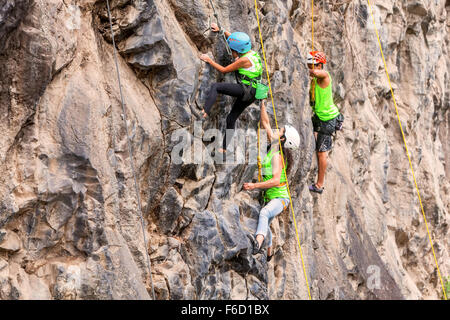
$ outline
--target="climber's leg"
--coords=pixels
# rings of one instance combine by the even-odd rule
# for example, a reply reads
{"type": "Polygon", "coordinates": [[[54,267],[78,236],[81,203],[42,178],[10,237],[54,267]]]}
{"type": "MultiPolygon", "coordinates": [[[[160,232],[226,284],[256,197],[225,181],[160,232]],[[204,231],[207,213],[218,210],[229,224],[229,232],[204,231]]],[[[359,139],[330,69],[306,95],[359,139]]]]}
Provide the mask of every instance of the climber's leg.
{"type": "Polygon", "coordinates": [[[267,261],[270,261],[273,255],[272,251],[272,247],[268,247],[267,254],[267,261]]]}
{"type": "Polygon", "coordinates": [[[213,83],[206,99],[205,106],[203,112],[204,118],[209,114],[211,109],[215,102],[219,93],[239,98],[243,96],[244,92],[241,85],[236,83],[213,83]]]}
{"type": "Polygon", "coordinates": [[[225,134],[223,140],[223,149],[220,151],[225,152],[227,148],[227,147],[233,136],[234,135],[228,135],[227,137],[227,130],[234,130],[236,125],[236,122],[238,118],[247,107],[252,104],[255,100],[256,99],[253,99],[249,101],[243,101],[239,97],[235,102],[230,113],[227,117],[226,122],[226,129],[225,134]]]}
{"type": "Polygon", "coordinates": [[[270,230],[269,225],[274,218],[278,215],[286,208],[289,203],[289,199],[272,199],[260,212],[259,219],[256,234],[256,239],[258,243],[259,247],[261,247],[265,237],[267,236],[268,245],[271,246],[272,244],[272,235],[270,230]]]}
{"type": "MultiPolygon", "coordinates": [[[[273,236],[270,227],[269,227],[267,239],[268,239],[268,242],[267,247],[268,245],[267,254],[267,261],[270,261],[272,257],[273,253],[272,252],[272,240],[273,236]]],[[[269,226],[271,222],[271,220],[270,219],[269,222],[269,226]]]]}
{"type": "Polygon", "coordinates": [[[309,187],[309,190],[313,192],[322,193],[323,191],[324,182],[325,174],[327,166],[327,154],[332,148],[332,135],[335,123],[333,119],[329,121],[325,122],[320,121],[316,115],[312,119],[314,129],[314,133],[316,140],[316,148],[318,164],[318,173],[317,182],[309,187]]]}
{"type": "Polygon", "coordinates": [[[317,152],[318,164],[318,178],[316,184],[316,185],[318,188],[322,188],[324,184],[325,170],[326,172],[327,164],[327,152],[317,152]]]}
{"type": "Polygon", "coordinates": [[[267,236],[267,245],[270,249],[272,246],[272,236],[273,238],[272,232],[270,228],[270,224],[272,219],[270,219],[269,222],[269,226],[267,236]]]}
{"type": "Polygon", "coordinates": [[[245,110],[246,104],[244,103],[238,98],[235,102],[230,113],[228,115],[226,119],[226,130],[223,138],[223,142],[221,152],[225,152],[229,143],[231,140],[234,134],[228,134],[227,136],[228,130],[234,130],[236,122],[241,113],[245,110]]]}

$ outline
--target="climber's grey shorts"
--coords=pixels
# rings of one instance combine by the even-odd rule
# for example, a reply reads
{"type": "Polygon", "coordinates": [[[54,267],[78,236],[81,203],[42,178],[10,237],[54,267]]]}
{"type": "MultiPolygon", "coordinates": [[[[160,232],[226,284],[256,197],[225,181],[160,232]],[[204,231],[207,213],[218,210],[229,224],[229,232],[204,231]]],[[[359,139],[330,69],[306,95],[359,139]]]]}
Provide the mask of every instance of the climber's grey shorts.
{"type": "Polygon", "coordinates": [[[316,145],[316,151],[319,152],[326,152],[331,150],[332,148],[332,136],[328,134],[325,134],[318,132],[317,136],[316,145]]]}
{"type": "Polygon", "coordinates": [[[332,119],[328,121],[321,121],[315,114],[312,118],[313,127],[315,132],[317,132],[316,147],[316,152],[326,152],[332,150],[332,135],[335,131],[336,122],[336,118],[332,119]]]}

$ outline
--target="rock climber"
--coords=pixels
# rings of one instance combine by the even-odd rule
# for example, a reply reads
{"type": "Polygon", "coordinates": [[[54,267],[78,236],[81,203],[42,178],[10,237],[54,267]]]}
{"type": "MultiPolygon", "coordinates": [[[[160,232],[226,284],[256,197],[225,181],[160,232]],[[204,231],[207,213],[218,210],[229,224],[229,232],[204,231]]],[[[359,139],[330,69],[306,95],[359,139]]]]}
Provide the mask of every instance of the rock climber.
{"type": "Polygon", "coordinates": [[[268,152],[262,162],[262,168],[263,182],[253,183],[244,183],[243,190],[265,189],[264,196],[264,202],[267,204],[261,209],[256,234],[248,235],[253,245],[252,253],[255,255],[262,251],[265,242],[267,242],[267,261],[270,261],[273,255],[272,250],[272,233],[269,226],[273,219],[289,206],[289,196],[286,183],[287,179],[287,174],[286,169],[292,158],[290,151],[299,148],[300,142],[300,137],[296,129],[292,126],[286,125],[278,131],[272,131],[270,124],[268,115],[265,108],[264,101],[261,101],[261,124],[267,133],[269,143],[268,148],[268,152]],[[279,139],[281,140],[282,152],[285,159],[283,162],[281,153],[279,149],[279,139]]]}
{"type": "Polygon", "coordinates": [[[330,74],[322,68],[326,62],[326,58],[323,52],[313,51],[308,54],[307,61],[310,77],[312,76],[310,94],[310,103],[314,113],[312,120],[316,144],[316,148],[318,163],[318,173],[317,182],[309,186],[309,191],[321,194],[324,189],[324,181],[327,164],[327,152],[332,149],[332,135],[342,123],[343,118],[333,100],[332,91],[332,80],[330,74]]]}
{"type": "MultiPolygon", "coordinates": [[[[234,71],[238,72],[239,83],[213,83],[206,99],[205,107],[202,111],[204,119],[208,116],[213,105],[219,93],[235,97],[237,98],[231,110],[226,119],[226,129],[234,129],[236,121],[242,112],[251,104],[255,101],[256,85],[255,81],[260,80],[263,71],[261,59],[258,53],[253,51],[250,38],[246,33],[240,32],[231,33],[227,31],[224,31],[229,46],[232,52],[234,62],[225,67],[212,60],[207,54],[201,54],[200,59],[208,63],[220,72],[225,74],[234,71]]],[[[225,132],[223,140],[223,147],[217,151],[225,153],[229,141],[232,137],[227,137],[225,132]]],[[[211,23],[211,29],[215,32],[220,32],[219,28],[216,23],[211,23]]]]}

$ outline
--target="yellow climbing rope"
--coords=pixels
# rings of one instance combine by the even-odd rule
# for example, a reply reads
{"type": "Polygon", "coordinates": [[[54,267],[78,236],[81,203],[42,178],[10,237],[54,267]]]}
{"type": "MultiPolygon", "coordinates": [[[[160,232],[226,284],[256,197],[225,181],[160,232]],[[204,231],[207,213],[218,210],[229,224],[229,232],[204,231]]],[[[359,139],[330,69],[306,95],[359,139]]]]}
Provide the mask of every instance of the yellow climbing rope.
{"type": "MultiPolygon", "coordinates": [[[[311,29],[312,45],[311,52],[315,51],[314,50],[314,0],[311,0],[311,29]]],[[[315,88],[316,84],[314,81],[314,79],[311,80],[310,91],[310,100],[315,101],[315,88]]],[[[315,68],[315,63],[313,63],[312,65],[313,71],[315,68]]]]}
{"type": "Polygon", "coordinates": [[[380,51],[384,65],[385,71],[388,81],[390,88],[391,93],[394,104],[397,117],[405,148],[414,182],[415,187],[418,197],[428,236],[437,270],[445,300],[447,300],[446,292],[442,278],[437,260],[435,253],[434,248],[425,214],[421,199],[421,198],[415,175],[410,156],[407,146],[405,136],[403,130],[402,124],[400,119],[396,101],[394,93],[390,79],[384,55],[382,48],[381,42],[376,24],[371,5],[370,0],[368,0],[368,5],[370,10],[374,25],[374,27],[378,41],[380,51]]]}
{"type": "MultiPolygon", "coordinates": [[[[313,17],[314,19],[314,0],[311,0],[311,19],[312,33],[311,31],[312,39],[312,50],[310,51],[314,51],[314,22],[313,17]]],[[[314,69],[314,65],[313,63],[313,67],[314,69]]]]}
{"type": "MultiPolygon", "coordinates": [[[[262,49],[263,55],[266,71],[270,95],[273,109],[275,122],[277,131],[279,131],[276,114],[273,96],[273,92],[272,92],[269,74],[265,52],[261,31],[258,12],[257,0],[254,1],[255,7],[255,12],[257,20],[260,41],[262,49]]],[[[304,275],[309,298],[311,301],[311,295],[306,271],[302,252],[299,235],[292,202],[289,186],[287,179],[286,180],[286,184],[290,201],[290,207],[292,212],[293,220],[297,238],[298,245],[300,253],[303,270],[304,275]]],[[[280,137],[278,137],[283,167],[285,167],[284,161],[284,157],[282,149],[280,137]]]]}
{"type": "Polygon", "coordinates": [[[258,172],[258,182],[261,182],[262,180],[262,168],[260,148],[260,122],[258,122],[258,130],[257,134],[258,152],[257,158],[258,172]]]}

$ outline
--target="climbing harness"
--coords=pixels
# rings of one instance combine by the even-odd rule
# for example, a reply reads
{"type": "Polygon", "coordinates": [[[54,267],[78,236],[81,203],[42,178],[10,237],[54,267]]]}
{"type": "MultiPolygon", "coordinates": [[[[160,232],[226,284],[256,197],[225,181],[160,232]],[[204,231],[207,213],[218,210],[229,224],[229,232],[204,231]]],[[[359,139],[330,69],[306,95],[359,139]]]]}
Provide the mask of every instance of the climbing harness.
{"type": "MultiPolygon", "coordinates": [[[[261,29],[259,20],[257,0],[254,1],[255,8],[255,12],[257,20],[259,35],[261,45],[265,64],[267,77],[269,90],[271,98],[274,115],[275,122],[277,131],[279,129],[278,126],[272,89],[271,87],[269,73],[267,63],[264,46],[262,38],[261,29]]],[[[309,298],[311,300],[310,288],[309,285],[302,252],[299,235],[292,202],[289,186],[287,179],[286,180],[286,185],[290,201],[290,206],[292,213],[297,239],[303,270],[304,275],[309,298]]],[[[283,151],[282,150],[281,139],[279,136],[278,140],[281,154],[282,158],[283,166],[285,168],[283,151]]]]}
{"type": "Polygon", "coordinates": [[[248,95],[249,98],[259,100],[267,98],[268,87],[261,82],[263,69],[261,59],[258,53],[252,50],[250,50],[242,56],[248,58],[252,64],[252,66],[248,68],[242,68],[238,69],[239,76],[240,82],[243,87],[246,98],[248,95]],[[254,92],[252,92],[252,88],[256,88],[254,92]]]}
{"type": "Polygon", "coordinates": [[[339,131],[343,129],[344,116],[341,112],[336,119],[335,132],[339,131]]]}
{"type": "Polygon", "coordinates": [[[444,285],[440,271],[435,252],[429,229],[420,194],[410,156],[407,146],[402,124],[400,118],[396,101],[389,74],[386,62],[382,48],[381,42],[370,2],[370,0],[367,0],[373,21],[376,34],[379,46],[380,52],[384,65],[385,71],[390,88],[391,93],[394,104],[397,117],[405,148],[406,153],[409,163],[414,182],[415,187],[418,197],[428,236],[437,270],[445,300],[449,300],[448,299],[444,285]]]}
{"type": "Polygon", "coordinates": [[[110,28],[112,37],[112,41],[114,56],[115,63],[117,75],[122,108],[124,125],[126,130],[129,157],[131,169],[133,176],[138,208],[141,224],[147,260],[152,292],[152,297],[155,301],[155,295],[153,283],[150,257],[148,252],[147,241],[145,231],[145,226],[142,211],[140,195],[139,187],[137,181],[136,174],[134,166],[133,157],[132,142],[129,134],[124,98],[122,90],[121,80],[119,68],[116,48],[115,39],[112,22],[111,12],[110,7],[109,0],[107,0],[107,6],[110,28]]]}
{"type": "Polygon", "coordinates": [[[252,50],[248,50],[244,55],[243,53],[242,58],[246,58],[251,62],[251,66],[247,68],[240,67],[242,68],[237,69],[241,79],[241,82],[252,87],[256,88],[256,81],[260,80],[263,72],[263,69],[261,59],[258,53],[252,50]]]}

